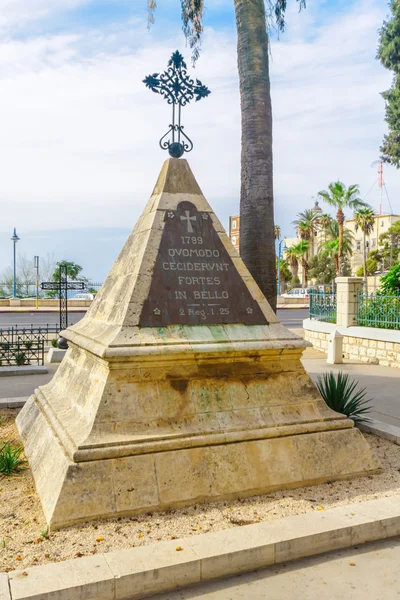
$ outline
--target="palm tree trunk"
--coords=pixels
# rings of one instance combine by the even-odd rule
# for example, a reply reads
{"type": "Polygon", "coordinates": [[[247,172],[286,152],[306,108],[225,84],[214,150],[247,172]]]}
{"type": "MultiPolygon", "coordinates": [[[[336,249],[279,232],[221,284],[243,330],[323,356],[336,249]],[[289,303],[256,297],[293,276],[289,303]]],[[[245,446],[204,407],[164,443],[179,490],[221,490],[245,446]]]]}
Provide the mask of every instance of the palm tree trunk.
{"type": "Polygon", "coordinates": [[[336,270],[336,275],[339,276],[339,255],[335,253],[334,258],[336,270]]]}
{"type": "Polygon", "coordinates": [[[368,292],[368,288],[367,290],[368,285],[367,278],[367,274],[366,255],[366,235],[364,231],[363,233],[363,260],[364,280],[364,284],[365,290],[364,290],[367,295],[368,292]]]}
{"type": "Polygon", "coordinates": [[[339,276],[343,276],[344,267],[343,252],[343,240],[344,218],[344,213],[340,208],[337,213],[337,218],[339,233],[339,241],[338,258],[339,276]]]}
{"type": "Polygon", "coordinates": [[[303,274],[303,283],[302,287],[305,288],[307,287],[308,273],[308,264],[306,260],[304,259],[302,260],[303,274]]]}
{"type": "Polygon", "coordinates": [[[269,50],[264,0],[234,0],[238,40],[237,44],[242,118],[241,198],[240,207],[240,249],[241,257],[274,310],[276,310],[276,257],[274,235],[272,132],[272,114],[269,73],[269,50]]]}

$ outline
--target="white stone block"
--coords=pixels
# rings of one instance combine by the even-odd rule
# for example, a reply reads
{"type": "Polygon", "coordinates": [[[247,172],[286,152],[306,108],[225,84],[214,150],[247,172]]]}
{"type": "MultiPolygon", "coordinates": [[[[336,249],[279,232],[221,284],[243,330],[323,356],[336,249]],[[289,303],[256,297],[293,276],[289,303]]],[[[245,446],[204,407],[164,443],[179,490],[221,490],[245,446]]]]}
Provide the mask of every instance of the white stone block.
{"type": "Polygon", "coordinates": [[[9,575],[12,600],[84,600],[88,599],[107,600],[114,598],[114,578],[103,555],[98,555],[64,562],[48,564],[17,571],[10,572],[9,575]],[[24,571],[28,575],[23,575],[24,571]]]}
{"type": "Polygon", "coordinates": [[[206,580],[233,575],[265,567],[274,564],[275,558],[275,548],[269,537],[264,535],[256,535],[251,526],[240,530],[236,528],[201,536],[193,536],[189,543],[192,548],[201,560],[201,578],[206,580]]]}
{"type": "Polygon", "coordinates": [[[48,353],[46,362],[49,363],[61,363],[67,351],[62,349],[52,347],[49,351],[48,353]]]}
{"type": "Polygon", "coordinates": [[[9,588],[8,579],[8,575],[4,573],[0,573],[0,600],[11,600],[10,590],[9,588]]]}
{"type": "Polygon", "coordinates": [[[185,540],[178,539],[173,541],[163,542],[143,547],[134,548],[105,555],[108,565],[115,578],[115,600],[137,600],[159,592],[176,589],[200,582],[200,559],[185,540]],[[180,552],[175,549],[181,547],[180,552]]]}

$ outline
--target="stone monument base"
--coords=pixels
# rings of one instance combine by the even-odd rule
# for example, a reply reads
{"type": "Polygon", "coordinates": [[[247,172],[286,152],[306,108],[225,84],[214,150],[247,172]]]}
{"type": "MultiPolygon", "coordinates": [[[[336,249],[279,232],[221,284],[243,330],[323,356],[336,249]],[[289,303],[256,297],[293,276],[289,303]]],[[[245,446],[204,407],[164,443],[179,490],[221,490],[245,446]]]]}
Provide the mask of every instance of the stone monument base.
{"type": "Polygon", "coordinates": [[[48,524],[54,529],[88,520],[175,508],[200,502],[222,500],[376,472],[380,466],[363,437],[352,421],[328,408],[299,361],[307,343],[282,326],[231,243],[184,160],[171,159],[165,162],[150,200],[85,317],[62,333],[70,347],[51,382],[35,391],[18,416],[17,423],[48,524]]]}
{"type": "MultiPolygon", "coordinates": [[[[303,347],[254,352],[250,362],[242,356],[203,358],[203,365],[188,356],[142,364],[109,365],[107,384],[97,387],[102,395],[118,390],[116,401],[125,420],[114,432],[100,420],[97,431],[77,448],[72,438],[78,432],[66,429],[67,412],[71,411],[71,422],[77,418],[68,406],[69,396],[80,384],[80,377],[101,379],[98,361],[84,364],[70,349],[52,383],[37,390],[18,417],[18,424],[47,521],[55,529],[88,520],[131,515],[143,512],[164,510],[202,502],[231,499],[377,472],[380,466],[359,430],[355,429],[352,421],[330,410],[319,396],[299,361],[303,347]],[[58,397],[57,410],[65,418],[62,426],[51,405],[51,400],[58,397]],[[135,436],[125,434],[132,426],[132,418],[139,430],[135,436]],[[74,377],[67,377],[73,360],[75,364],[74,377]],[[142,401],[132,392],[139,387],[142,401]]],[[[98,405],[97,399],[86,389],[87,403],[98,405]]],[[[101,415],[113,423],[113,414],[101,415]]],[[[83,415],[87,407],[83,403],[79,408],[83,415]]]]}

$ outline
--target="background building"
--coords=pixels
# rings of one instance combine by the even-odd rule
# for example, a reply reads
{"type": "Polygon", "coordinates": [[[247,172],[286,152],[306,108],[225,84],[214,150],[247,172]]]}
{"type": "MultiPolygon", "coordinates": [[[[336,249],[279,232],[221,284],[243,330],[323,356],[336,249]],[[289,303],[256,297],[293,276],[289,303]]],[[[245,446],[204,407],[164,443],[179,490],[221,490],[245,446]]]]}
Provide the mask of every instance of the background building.
{"type": "Polygon", "coordinates": [[[229,236],[233,245],[238,252],[240,251],[240,216],[230,216],[229,219],[229,236]]]}
{"type": "MultiPolygon", "coordinates": [[[[370,251],[377,250],[379,245],[379,236],[386,233],[393,224],[400,219],[400,215],[390,214],[384,215],[375,215],[374,224],[374,228],[370,236],[366,236],[366,246],[367,256],[370,251]]],[[[363,232],[359,229],[355,230],[355,219],[349,219],[345,221],[345,228],[351,231],[354,237],[353,250],[350,260],[352,275],[355,275],[358,268],[363,265],[363,232]]]]}

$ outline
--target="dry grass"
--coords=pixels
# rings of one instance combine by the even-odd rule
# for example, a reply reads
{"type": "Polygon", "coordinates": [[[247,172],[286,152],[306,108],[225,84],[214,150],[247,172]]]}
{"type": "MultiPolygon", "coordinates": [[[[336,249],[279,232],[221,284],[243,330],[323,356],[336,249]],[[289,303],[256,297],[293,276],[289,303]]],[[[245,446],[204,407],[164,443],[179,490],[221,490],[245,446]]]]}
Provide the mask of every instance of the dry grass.
{"type": "MultiPolygon", "coordinates": [[[[0,478],[0,569],[7,571],[39,564],[64,560],[82,556],[149,544],[164,540],[199,534],[309,512],[400,493],[400,448],[389,441],[366,434],[368,440],[381,461],[384,471],[377,475],[278,492],[237,501],[213,503],[167,512],[142,515],[137,517],[101,521],[52,533],[47,538],[47,528],[45,520],[29,469],[14,476],[0,478]]],[[[14,421],[18,410],[0,410],[0,441],[12,440],[15,444],[19,443],[14,421]]]]}

